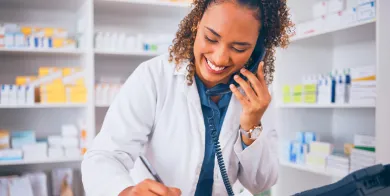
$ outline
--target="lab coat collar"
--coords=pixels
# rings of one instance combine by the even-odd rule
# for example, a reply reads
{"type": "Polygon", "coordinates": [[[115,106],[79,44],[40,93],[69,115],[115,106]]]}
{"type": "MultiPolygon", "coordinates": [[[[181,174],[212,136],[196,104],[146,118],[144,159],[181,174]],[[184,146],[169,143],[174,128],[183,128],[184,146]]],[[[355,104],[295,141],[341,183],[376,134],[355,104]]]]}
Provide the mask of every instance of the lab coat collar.
{"type": "MultiPolygon", "coordinates": [[[[187,84],[187,80],[186,76],[188,72],[186,63],[182,63],[175,68],[174,75],[184,78],[180,81],[184,81],[181,86],[181,89],[184,95],[192,106],[196,109],[196,114],[198,119],[200,119],[200,124],[203,127],[200,129],[202,137],[204,137],[204,125],[201,107],[201,103],[197,87],[195,82],[195,78],[193,76],[193,83],[190,85],[187,84]]],[[[239,121],[242,108],[240,104],[236,98],[232,95],[226,115],[224,121],[220,135],[220,143],[222,151],[235,132],[239,130],[239,121]],[[235,127],[232,129],[230,128],[235,127]]]]}

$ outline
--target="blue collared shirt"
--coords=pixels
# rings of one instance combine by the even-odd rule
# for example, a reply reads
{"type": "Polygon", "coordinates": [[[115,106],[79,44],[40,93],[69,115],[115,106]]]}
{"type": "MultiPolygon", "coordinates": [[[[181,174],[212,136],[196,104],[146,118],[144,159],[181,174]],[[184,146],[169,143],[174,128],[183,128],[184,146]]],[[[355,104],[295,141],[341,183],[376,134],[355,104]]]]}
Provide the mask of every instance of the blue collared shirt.
{"type": "MultiPolygon", "coordinates": [[[[217,103],[213,102],[209,96],[205,93],[207,89],[199,78],[195,75],[195,79],[199,94],[200,98],[202,111],[204,119],[206,133],[205,134],[205,149],[204,158],[195,194],[195,196],[201,196],[212,195],[213,180],[214,172],[215,150],[214,145],[212,141],[211,132],[209,125],[208,118],[214,115],[214,123],[217,130],[218,136],[219,136],[224,119],[232,94],[230,93],[223,95],[217,103]]],[[[247,147],[243,142],[243,148],[247,147]]]]}

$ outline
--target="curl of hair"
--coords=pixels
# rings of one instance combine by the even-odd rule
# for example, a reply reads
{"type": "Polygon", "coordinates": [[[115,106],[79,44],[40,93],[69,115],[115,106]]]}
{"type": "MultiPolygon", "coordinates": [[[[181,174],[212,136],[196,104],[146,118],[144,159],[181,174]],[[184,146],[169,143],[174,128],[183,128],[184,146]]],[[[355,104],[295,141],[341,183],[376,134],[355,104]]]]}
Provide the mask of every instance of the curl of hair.
{"type": "MultiPolygon", "coordinates": [[[[261,32],[264,33],[264,43],[266,50],[266,54],[264,58],[264,65],[263,70],[266,83],[271,84],[273,80],[273,75],[275,71],[275,55],[276,47],[286,48],[289,43],[289,37],[292,33],[293,24],[290,20],[289,10],[286,3],[286,0],[253,0],[247,5],[255,10],[260,10],[259,18],[262,23],[261,32]],[[257,4],[260,7],[253,7],[257,4]]],[[[198,24],[202,18],[204,13],[211,2],[215,2],[217,0],[194,0],[192,4],[193,10],[180,22],[178,30],[172,44],[169,48],[169,62],[175,61],[176,66],[184,62],[188,62],[187,69],[188,72],[186,78],[189,85],[193,83],[193,77],[195,73],[195,59],[193,51],[195,39],[196,37],[198,24]]],[[[240,4],[246,4],[241,0],[235,0],[240,4]]],[[[219,0],[220,2],[224,0],[219,0]]]]}

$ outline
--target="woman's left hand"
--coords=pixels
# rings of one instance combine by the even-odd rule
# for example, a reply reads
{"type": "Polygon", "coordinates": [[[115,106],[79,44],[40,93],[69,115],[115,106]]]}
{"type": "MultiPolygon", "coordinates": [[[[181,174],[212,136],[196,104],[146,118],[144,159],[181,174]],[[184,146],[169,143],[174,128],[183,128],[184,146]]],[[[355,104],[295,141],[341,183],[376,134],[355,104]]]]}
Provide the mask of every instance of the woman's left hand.
{"type": "Polygon", "coordinates": [[[254,127],[259,125],[262,117],[269,105],[271,100],[271,96],[264,78],[263,68],[264,62],[261,62],[258,68],[257,72],[257,76],[251,72],[245,69],[246,68],[241,69],[241,73],[249,80],[246,81],[238,75],[234,76],[235,80],[244,91],[246,95],[244,95],[232,84],[229,86],[233,93],[243,106],[243,111],[240,118],[240,125],[243,130],[248,131],[254,127]]]}

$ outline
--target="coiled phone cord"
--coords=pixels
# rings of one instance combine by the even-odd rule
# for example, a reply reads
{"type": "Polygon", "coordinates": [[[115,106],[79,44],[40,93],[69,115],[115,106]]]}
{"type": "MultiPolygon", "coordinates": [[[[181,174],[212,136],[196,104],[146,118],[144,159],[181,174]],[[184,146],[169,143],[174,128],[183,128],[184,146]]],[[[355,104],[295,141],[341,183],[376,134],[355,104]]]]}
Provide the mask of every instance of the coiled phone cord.
{"type": "MultiPolygon", "coordinates": [[[[218,136],[217,131],[214,124],[214,119],[213,117],[209,117],[208,122],[209,120],[209,125],[211,129],[211,134],[215,150],[215,152],[220,170],[223,181],[226,189],[229,196],[234,196],[234,192],[233,192],[231,184],[230,184],[226,169],[224,162],[222,153],[220,145],[218,136]]],[[[214,113],[213,111],[213,115],[214,117],[214,113]]]]}

